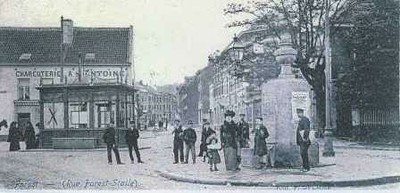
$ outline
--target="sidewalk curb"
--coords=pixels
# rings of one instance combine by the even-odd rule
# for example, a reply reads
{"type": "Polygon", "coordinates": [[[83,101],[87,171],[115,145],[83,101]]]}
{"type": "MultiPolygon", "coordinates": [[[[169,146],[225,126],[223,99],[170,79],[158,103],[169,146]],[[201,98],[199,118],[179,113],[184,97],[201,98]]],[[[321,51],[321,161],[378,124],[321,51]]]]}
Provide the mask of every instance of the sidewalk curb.
{"type": "Polygon", "coordinates": [[[209,185],[227,185],[229,184],[233,186],[247,186],[270,187],[352,187],[369,186],[380,185],[385,184],[396,183],[400,182],[400,176],[386,176],[377,178],[363,179],[354,180],[322,181],[319,180],[315,181],[298,181],[288,182],[266,181],[260,181],[238,180],[229,180],[207,179],[201,179],[193,177],[187,177],[182,175],[170,173],[165,171],[157,171],[159,175],[170,180],[183,182],[200,184],[209,185]]]}
{"type": "MultiPolygon", "coordinates": [[[[102,151],[106,151],[106,148],[95,148],[93,149],[37,149],[21,150],[17,152],[93,152],[102,151]]],[[[146,146],[144,147],[140,147],[139,150],[151,149],[151,147],[150,146],[146,146]]],[[[124,148],[118,148],[119,151],[128,151],[128,148],[126,147],[122,147],[124,148]]]]}
{"type": "Polygon", "coordinates": [[[400,151],[400,148],[396,148],[392,147],[394,148],[377,147],[370,147],[354,146],[335,146],[334,144],[334,148],[345,149],[352,149],[369,150],[386,151],[400,151]]]}

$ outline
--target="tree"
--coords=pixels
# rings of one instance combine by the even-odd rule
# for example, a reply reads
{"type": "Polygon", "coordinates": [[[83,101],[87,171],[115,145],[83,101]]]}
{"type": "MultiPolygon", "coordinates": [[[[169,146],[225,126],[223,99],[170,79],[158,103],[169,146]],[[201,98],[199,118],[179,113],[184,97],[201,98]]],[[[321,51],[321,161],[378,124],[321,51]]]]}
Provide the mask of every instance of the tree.
{"type": "MultiPolygon", "coordinates": [[[[262,1],[250,1],[245,4],[237,3],[230,3],[224,11],[225,14],[246,17],[241,20],[236,20],[229,24],[228,27],[241,27],[245,26],[249,27],[260,26],[266,28],[268,32],[280,40],[285,33],[290,33],[293,47],[298,51],[296,63],[292,66],[298,68],[304,77],[311,86],[316,94],[317,112],[317,116],[320,127],[323,127],[325,122],[325,76],[324,72],[325,68],[325,38],[324,29],[326,12],[328,12],[331,22],[335,25],[340,25],[346,22],[346,18],[356,6],[359,0],[333,0],[327,7],[325,4],[326,0],[266,0],[262,1]]],[[[330,36],[337,32],[332,30],[330,36]]]]}
{"type": "MultiPolygon", "coordinates": [[[[399,81],[398,77],[399,71],[399,4],[393,0],[381,0],[379,1],[366,1],[358,7],[348,19],[352,25],[338,29],[338,34],[334,41],[344,46],[341,51],[347,52],[345,62],[338,61],[337,64],[344,63],[338,70],[338,76],[337,80],[339,100],[338,101],[338,110],[343,114],[347,114],[348,116],[339,117],[339,122],[343,128],[351,128],[351,106],[363,110],[379,110],[382,112],[398,112],[399,81]]],[[[374,132],[384,130],[374,128],[374,132]]],[[[390,127],[385,126],[385,129],[390,127]]]]}

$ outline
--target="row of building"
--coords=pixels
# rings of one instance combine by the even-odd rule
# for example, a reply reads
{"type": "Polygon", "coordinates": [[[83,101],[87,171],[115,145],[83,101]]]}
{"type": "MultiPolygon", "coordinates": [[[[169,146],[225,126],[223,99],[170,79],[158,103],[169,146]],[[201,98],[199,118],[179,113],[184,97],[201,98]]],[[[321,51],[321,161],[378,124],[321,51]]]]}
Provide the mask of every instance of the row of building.
{"type": "MultiPolygon", "coordinates": [[[[369,18],[373,20],[381,20],[378,27],[371,27],[367,29],[357,26],[367,17],[379,17],[367,14],[375,9],[391,9],[389,1],[384,1],[388,4],[380,5],[368,3],[373,9],[356,11],[346,19],[360,23],[349,23],[330,27],[338,33],[331,35],[332,87],[332,99],[330,103],[332,125],[335,135],[346,138],[371,141],[400,142],[399,121],[399,37],[398,20],[390,20],[386,18],[369,18]],[[383,29],[379,34],[371,31],[383,29]]],[[[265,117],[268,111],[262,101],[263,85],[272,79],[277,78],[281,68],[275,61],[274,52],[278,48],[279,40],[266,28],[262,26],[254,26],[237,34],[237,41],[245,50],[249,63],[244,65],[262,66],[251,72],[254,74],[247,74],[240,78],[233,67],[235,62],[229,59],[234,41],[230,42],[225,49],[216,52],[210,55],[208,64],[191,77],[187,77],[179,89],[178,100],[179,111],[183,118],[193,120],[200,124],[202,119],[206,118],[216,127],[222,124],[225,110],[234,110],[237,114],[244,113],[249,123],[254,123],[254,117],[259,116],[265,117]]],[[[314,129],[321,130],[325,127],[324,122],[319,122],[317,118],[317,110],[316,93],[311,90],[311,110],[309,114],[314,129]]],[[[303,78],[298,69],[292,68],[294,75],[298,78],[303,78]]]]}
{"type": "Polygon", "coordinates": [[[148,127],[157,127],[162,124],[164,128],[165,127],[172,123],[178,117],[177,110],[177,103],[176,94],[171,92],[161,91],[161,90],[145,84],[141,80],[134,85],[137,90],[137,104],[137,117],[140,128],[145,129],[148,127]]]}

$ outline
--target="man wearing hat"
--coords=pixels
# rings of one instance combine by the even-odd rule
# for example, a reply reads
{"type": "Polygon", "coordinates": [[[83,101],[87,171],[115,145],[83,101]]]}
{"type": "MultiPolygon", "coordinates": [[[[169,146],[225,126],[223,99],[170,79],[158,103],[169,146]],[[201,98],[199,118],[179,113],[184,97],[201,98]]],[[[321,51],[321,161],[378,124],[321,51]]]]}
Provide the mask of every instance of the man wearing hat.
{"type": "Polygon", "coordinates": [[[193,128],[193,123],[190,119],[188,122],[188,126],[183,132],[183,139],[185,143],[186,148],[185,155],[185,162],[183,163],[188,164],[189,152],[191,152],[194,165],[196,162],[195,143],[197,139],[196,133],[194,129],[193,128]]]}
{"type": "Polygon", "coordinates": [[[296,141],[298,146],[299,144],[300,148],[300,152],[303,164],[303,172],[306,172],[310,170],[308,155],[308,149],[311,143],[310,138],[309,140],[310,126],[310,122],[308,118],[304,116],[304,109],[303,109],[297,108],[299,109],[296,109],[297,114],[300,120],[299,121],[296,134],[296,141]]]}
{"type": "Polygon", "coordinates": [[[233,118],[236,114],[232,111],[229,110],[225,112],[225,120],[220,130],[220,135],[222,146],[224,153],[225,162],[226,170],[231,170],[229,171],[236,170],[236,171],[240,170],[237,155],[238,147],[237,130],[237,126],[235,122],[234,124],[233,118]]]}
{"type": "Polygon", "coordinates": [[[207,138],[213,134],[217,133],[211,128],[210,122],[206,121],[203,125],[202,132],[202,136],[201,140],[200,151],[204,151],[199,154],[199,157],[203,156],[203,162],[205,162],[206,155],[203,153],[207,153],[207,145],[209,145],[209,143],[207,143],[207,138]]]}
{"type": "Polygon", "coordinates": [[[107,150],[108,164],[112,165],[112,157],[111,152],[113,149],[116,158],[117,164],[124,164],[121,162],[120,155],[116,144],[115,135],[115,131],[114,124],[115,123],[111,122],[108,127],[105,131],[103,135],[103,139],[107,146],[107,150]]]}
{"type": "Polygon", "coordinates": [[[208,138],[209,134],[208,135],[207,131],[210,126],[210,123],[206,120],[208,119],[203,119],[203,121],[202,130],[201,135],[202,133],[201,138],[200,151],[198,157],[203,157],[203,153],[206,152],[207,148],[206,139],[208,138]]]}
{"type": "Polygon", "coordinates": [[[240,146],[240,148],[246,148],[250,145],[248,144],[249,140],[249,125],[245,120],[245,114],[241,113],[243,114],[238,115],[240,116],[240,120],[238,124],[238,135],[240,146]]]}
{"type": "Polygon", "coordinates": [[[139,163],[143,163],[141,159],[139,150],[138,145],[139,131],[138,129],[134,127],[134,121],[132,121],[130,122],[131,126],[126,132],[125,137],[126,142],[128,146],[128,150],[132,165],[134,162],[134,157],[133,159],[132,149],[134,149],[138,162],[139,163]]]}
{"type": "Polygon", "coordinates": [[[174,164],[180,163],[178,161],[178,156],[180,161],[182,164],[184,161],[184,155],[183,146],[184,148],[183,141],[183,132],[181,124],[179,119],[176,119],[174,122],[174,131],[171,133],[174,134],[173,148],[174,160],[174,164]]]}

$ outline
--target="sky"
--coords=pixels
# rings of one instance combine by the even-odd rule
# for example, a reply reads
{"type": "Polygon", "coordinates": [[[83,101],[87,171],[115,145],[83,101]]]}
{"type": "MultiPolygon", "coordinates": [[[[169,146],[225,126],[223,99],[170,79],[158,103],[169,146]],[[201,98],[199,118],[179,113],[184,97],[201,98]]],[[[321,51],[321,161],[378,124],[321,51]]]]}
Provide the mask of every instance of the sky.
{"type": "Polygon", "coordinates": [[[223,14],[223,10],[231,0],[79,0],[0,0],[0,26],[9,26],[38,27],[60,27],[60,16],[74,20],[74,26],[87,27],[127,27],[132,25],[134,29],[134,60],[136,80],[142,80],[147,83],[160,85],[183,82],[185,76],[194,75],[196,71],[206,66],[208,55],[217,49],[221,50],[225,48],[232,39],[235,33],[239,33],[240,29],[227,28],[226,24],[235,19],[223,14]]]}

